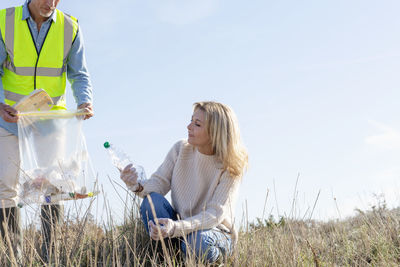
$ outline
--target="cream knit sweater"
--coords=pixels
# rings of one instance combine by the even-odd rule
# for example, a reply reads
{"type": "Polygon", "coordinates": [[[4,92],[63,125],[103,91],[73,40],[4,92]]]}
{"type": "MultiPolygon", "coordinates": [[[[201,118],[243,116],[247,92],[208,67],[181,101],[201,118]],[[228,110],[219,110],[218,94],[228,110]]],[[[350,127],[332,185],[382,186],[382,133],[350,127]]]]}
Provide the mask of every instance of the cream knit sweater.
{"type": "Polygon", "coordinates": [[[215,156],[202,154],[185,140],[176,143],[169,152],[159,169],[147,180],[139,182],[143,185],[143,191],[137,194],[142,197],[152,192],[156,192],[165,195],[171,190],[171,194],[172,206],[181,218],[176,225],[174,232],[173,237],[183,236],[197,230],[210,229],[217,227],[222,230],[229,231],[232,235],[234,243],[237,239],[237,234],[234,227],[234,207],[238,192],[240,179],[231,177],[227,171],[222,171],[222,164],[217,161],[215,156]]]}

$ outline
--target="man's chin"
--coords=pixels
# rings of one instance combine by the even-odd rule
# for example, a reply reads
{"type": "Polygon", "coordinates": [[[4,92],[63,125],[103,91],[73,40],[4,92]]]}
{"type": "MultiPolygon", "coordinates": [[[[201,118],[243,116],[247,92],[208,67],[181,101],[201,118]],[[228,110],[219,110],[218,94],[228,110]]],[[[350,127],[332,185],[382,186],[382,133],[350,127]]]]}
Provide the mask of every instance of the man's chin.
{"type": "Polygon", "coordinates": [[[40,16],[47,19],[52,15],[53,11],[49,12],[45,12],[47,13],[43,12],[39,12],[40,16]]]}

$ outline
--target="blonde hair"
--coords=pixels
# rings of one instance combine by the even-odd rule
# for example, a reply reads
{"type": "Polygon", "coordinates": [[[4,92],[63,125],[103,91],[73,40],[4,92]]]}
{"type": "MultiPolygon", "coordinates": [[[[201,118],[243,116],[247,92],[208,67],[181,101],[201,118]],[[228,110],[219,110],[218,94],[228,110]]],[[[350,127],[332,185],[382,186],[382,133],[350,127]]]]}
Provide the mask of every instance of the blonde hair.
{"type": "Polygon", "coordinates": [[[230,175],[235,178],[240,178],[248,164],[248,155],[246,150],[241,141],[238,122],[235,114],[228,106],[217,102],[208,101],[206,102],[197,102],[193,104],[194,110],[201,109],[205,114],[205,122],[208,134],[211,140],[213,150],[219,161],[221,161],[223,165],[223,169],[229,172],[230,175]]]}

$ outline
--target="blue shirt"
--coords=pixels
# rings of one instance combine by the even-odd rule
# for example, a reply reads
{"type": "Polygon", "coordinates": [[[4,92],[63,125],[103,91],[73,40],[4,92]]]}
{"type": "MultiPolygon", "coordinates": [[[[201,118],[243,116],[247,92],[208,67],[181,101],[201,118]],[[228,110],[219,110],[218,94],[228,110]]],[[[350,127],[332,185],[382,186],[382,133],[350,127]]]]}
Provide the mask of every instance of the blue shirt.
{"type": "MultiPolygon", "coordinates": [[[[71,86],[75,100],[78,106],[84,103],[92,103],[92,86],[86,64],[83,38],[79,28],[77,34],[75,41],[73,43],[67,59],[67,77],[71,85],[71,86]]],[[[56,20],[56,15],[54,11],[49,19],[42,23],[39,33],[36,22],[33,19],[29,11],[28,6],[31,0],[27,0],[23,7],[22,20],[27,20],[37,49],[39,52],[44,41],[48,30],[52,22],[56,20]]],[[[3,77],[4,73],[3,64],[7,57],[4,41],[0,32],[0,77],[3,77]]],[[[0,116],[0,126],[15,135],[18,135],[17,123],[11,123],[5,122],[0,116]]],[[[1,79],[0,82],[0,102],[5,103],[4,89],[1,79]]]]}

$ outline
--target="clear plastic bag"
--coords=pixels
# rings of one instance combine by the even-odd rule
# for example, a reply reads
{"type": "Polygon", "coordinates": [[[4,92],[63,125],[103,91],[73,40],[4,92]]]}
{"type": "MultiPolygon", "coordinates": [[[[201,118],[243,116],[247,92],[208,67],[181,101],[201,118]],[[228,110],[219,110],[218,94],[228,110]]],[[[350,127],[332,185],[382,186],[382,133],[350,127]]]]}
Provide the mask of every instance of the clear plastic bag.
{"type": "Polygon", "coordinates": [[[21,113],[18,122],[19,146],[21,163],[20,164],[19,191],[19,206],[31,203],[51,203],[66,200],[90,197],[94,195],[95,177],[90,161],[85,139],[82,130],[82,121],[80,113],[60,110],[55,111],[31,112],[21,113]]]}

